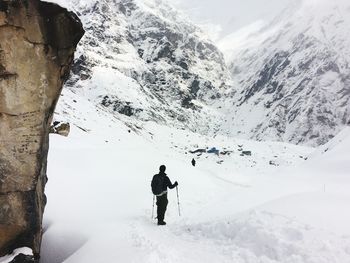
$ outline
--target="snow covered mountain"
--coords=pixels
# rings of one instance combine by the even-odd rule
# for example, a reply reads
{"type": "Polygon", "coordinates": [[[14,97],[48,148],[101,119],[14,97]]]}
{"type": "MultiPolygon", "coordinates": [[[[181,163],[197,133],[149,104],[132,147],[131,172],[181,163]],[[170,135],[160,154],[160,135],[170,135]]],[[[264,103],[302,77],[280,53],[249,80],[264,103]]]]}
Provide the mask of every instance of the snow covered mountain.
{"type": "Polygon", "coordinates": [[[229,117],[224,130],[231,130],[234,135],[261,140],[274,140],[287,141],[297,144],[319,145],[324,144],[350,123],[350,2],[346,0],[329,1],[325,0],[305,0],[297,1],[289,7],[268,25],[262,26],[237,42],[237,38],[226,38],[221,44],[228,52],[230,59],[230,68],[234,81],[235,90],[231,95],[231,108],[228,113],[229,117]]]}
{"type": "Polygon", "coordinates": [[[289,7],[272,22],[240,39],[238,45],[229,38],[224,41],[229,54],[229,70],[222,54],[201,30],[164,1],[159,0],[83,1],[53,0],[58,3],[76,12],[82,20],[86,30],[85,36],[81,42],[71,78],[67,84],[57,110],[58,118],[70,121],[79,110],[75,96],[87,98],[102,113],[122,121],[134,131],[149,121],[206,134],[222,134],[260,140],[282,141],[315,146],[326,143],[350,122],[350,70],[349,5],[346,0],[328,1],[299,0],[289,7]]]}
{"type": "MultiPolygon", "coordinates": [[[[207,125],[219,120],[216,103],[217,99],[221,97],[229,85],[229,74],[222,54],[199,28],[195,26],[169,5],[160,0],[82,1],[76,0],[71,2],[65,1],[54,1],[76,12],[84,24],[86,33],[80,44],[76,62],[73,68],[73,73],[66,85],[69,91],[88,98],[98,106],[99,110],[111,113],[131,126],[135,125],[140,126],[141,121],[151,121],[200,132],[207,133],[216,125],[207,125]]],[[[72,102],[63,100],[64,108],[72,107],[72,102]]]]}
{"type": "MultiPolygon", "coordinates": [[[[52,0],[78,13],[85,26],[86,34],[78,50],[72,76],[64,89],[56,109],[56,119],[71,121],[71,134],[67,137],[51,134],[48,161],[47,203],[44,220],[44,231],[41,256],[41,263],[148,262],[160,262],[315,263],[348,263],[350,252],[349,168],[350,127],[318,149],[278,142],[258,142],[231,137],[244,132],[247,137],[287,140],[298,143],[320,143],[322,138],[326,140],[349,121],[349,76],[348,71],[349,47],[346,17],[336,24],[337,13],[332,11],[333,4],[316,5],[311,1],[305,6],[296,5],[273,23],[239,44],[245,48],[234,49],[232,67],[235,84],[231,87],[222,55],[199,30],[170,7],[157,0],[124,0],[118,1],[72,0],[52,0]],[[154,219],[150,182],[160,164],[166,164],[169,177],[179,182],[179,196],[174,189],[168,191],[169,203],[166,216],[167,227],[158,227],[154,219]],[[216,146],[220,154],[196,151],[216,146]],[[288,114],[299,107],[299,111],[289,123],[288,114]],[[225,135],[212,136],[216,125],[225,135]],[[316,7],[312,21],[306,11],[316,7]],[[335,125],[323,124],[323,117],[334,121],[335,125]],[[328,12],[333,13],[328,23],[322,20],[328,12]],[[302,135],[308,124],[312,125],[310,134],[302,135]],[[278,124],[287,119],[285,132],[278,124]],[[320,21],[325,28],[325,37],[319,27],[320,21]],[[312,138],[311,133],[318,131],[321,135],[312,138]],[[191,166],[192,158],[196,159],[196,167],[191,166]],[[306,112],[310,108],[315,114],[306,112]],[[271,122],[271,127],[264,129],[271,122]]],[[[31,248],[20,248],[0,259],[0,263],[9,263],[18,253],[31,254],[31,248]]],[[[340,12],[349,12],[346,1],[340,12]]]]}

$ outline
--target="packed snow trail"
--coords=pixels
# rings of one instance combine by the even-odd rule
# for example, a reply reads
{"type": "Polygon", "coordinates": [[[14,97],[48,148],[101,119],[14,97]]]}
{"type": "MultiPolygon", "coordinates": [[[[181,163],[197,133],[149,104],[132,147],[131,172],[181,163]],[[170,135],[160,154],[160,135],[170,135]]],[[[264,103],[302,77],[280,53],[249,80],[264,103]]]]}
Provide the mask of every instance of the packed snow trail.
{"type": "Polygon", "coordinates": [[[85,133],[79,129],[74,128],[69,138],[52,136],[48,170],[49,180],[47,187],[48,203],[45,213],[45,231],[42,250],[42,263],[135,262],[199,262],[276,263],[324,263],[328,262],[347,263],[350,257],[350,228],[346,227],[350,217],[347,207],[350,197],[345,191],[339,192],[339,188],[333,188],[336,184],[327,183],[330,190],[324,193],[323,183],[311,176],[305,178],[300,176],[305,169],[298,170],[297,166],[308,164],[300,156],[307,156],[312,149],[277,143],[261,143],[245,141],[236,141],[229,138],[209,138],[156,125],[144,128],[150,133],[136,135],[121,126],[117,133],[103,134],[85,133]],[[178,216],[176,189],[168,191],[169,204],[165,220],[168,226],[160,227],[151,219],[152,207],[151,180],[161,164],[167,165],[167,173],[172,181],[178,181],[182,217],[178,216]],[[196,146],[217,145],[235,149],[230,156],[219,156],[207,154],[196,156],[197,164],[195,168],[190,163],[192,156],[187,152],[196,146]],[[243,144],[253,152],[252,157],[242,156],[234,147],[243,144]],[[268,161],[278,155],[280,167],[269,165],[268,161]]]}

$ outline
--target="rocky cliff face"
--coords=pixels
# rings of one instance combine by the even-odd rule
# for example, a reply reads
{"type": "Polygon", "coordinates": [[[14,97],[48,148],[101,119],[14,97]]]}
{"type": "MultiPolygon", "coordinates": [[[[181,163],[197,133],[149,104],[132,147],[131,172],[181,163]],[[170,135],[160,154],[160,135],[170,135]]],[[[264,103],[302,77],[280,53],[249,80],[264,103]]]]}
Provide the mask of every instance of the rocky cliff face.
{"type": "Polygon", "coordinates": [[[297,1],[271,23],[260,30],[251,34],[245,41],[241,48],[235,49],[230,66],[236,89],[232,97],[232,108],[229,113],[228,125],[232,129],[232,134],[262,140],[275,140],[286,141],[298,144],[319,145],[325,143],[350,123],[350,19],[350,1],[342,0],[327,1],[323,0],[316,1],[304,0],[297,1]]]}
{"type": "Polygon", "coordinates": [[[143,121],[153,121],[163,124],[205,132],[216,125],[210,125],[216,122],[216,108],[212,107],[222,95],[229,85],[229,75],[222,54],[199,28],[195,26],[165,2],[157,0],[87,1],[64,1],[68,7],[76,12],[83,22],[87,33],[82,40],[78,50],[79,55],[74,65],[72,76],[66,86],[74,93],[88,98],[96,104],[99,110],[107,111],[126,123],[133,123],[143,121]]]}
{"type": "Polygon", "coordinates": [[[28,247],[32,249],[36,259],[39,255],[42,232],[41,224],[44,208],[46,201],[44,189],[47,180],[46,173],[47,156],[49,143],[48,136],[53,112],[63,85],[69,73],[75,48],[83,33],[82,25],[75,15],[56,5],[35,0],[1,0],[0,5],[0,256],[10,252],[19,247],[28,247]]]}

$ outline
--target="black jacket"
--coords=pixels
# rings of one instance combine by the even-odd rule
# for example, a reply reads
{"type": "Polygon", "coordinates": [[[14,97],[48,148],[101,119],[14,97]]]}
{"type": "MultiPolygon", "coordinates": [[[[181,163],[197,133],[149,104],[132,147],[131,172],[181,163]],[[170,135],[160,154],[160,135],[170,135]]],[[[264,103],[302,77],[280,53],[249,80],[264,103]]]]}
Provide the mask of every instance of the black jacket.
{"type": "Polygon", "coordinates": [[[168,188],[172,189],[178,185],[176,183],[172,184],[168,176],[164,173],[161,173],[154,175],[151,183],[152,189],[156,188],[154,187],[159,187],[157,186],[157,182],[161,181],[161,189],[158,189],[162,192],[167,191],[167,187],[168,188]]]}

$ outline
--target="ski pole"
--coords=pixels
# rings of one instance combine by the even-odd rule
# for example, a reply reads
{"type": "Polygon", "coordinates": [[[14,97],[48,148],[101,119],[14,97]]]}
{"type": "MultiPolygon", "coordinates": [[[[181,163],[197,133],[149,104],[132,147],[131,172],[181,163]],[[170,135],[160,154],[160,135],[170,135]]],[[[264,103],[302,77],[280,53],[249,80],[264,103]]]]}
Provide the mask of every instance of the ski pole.
{"type": "Polygon", "coordinates": [[[181,216],[180,209],[179,195],[178,192],[178,186],[176,186],[177,197],[178,203],[178,208],[179,216],[181,216]]]}
{"type": "Polygon", "coordinates": [[[153,194],[153,199],[152,212],[152,220],[154,217],[154,205],[155,197],[153,194]]]}

